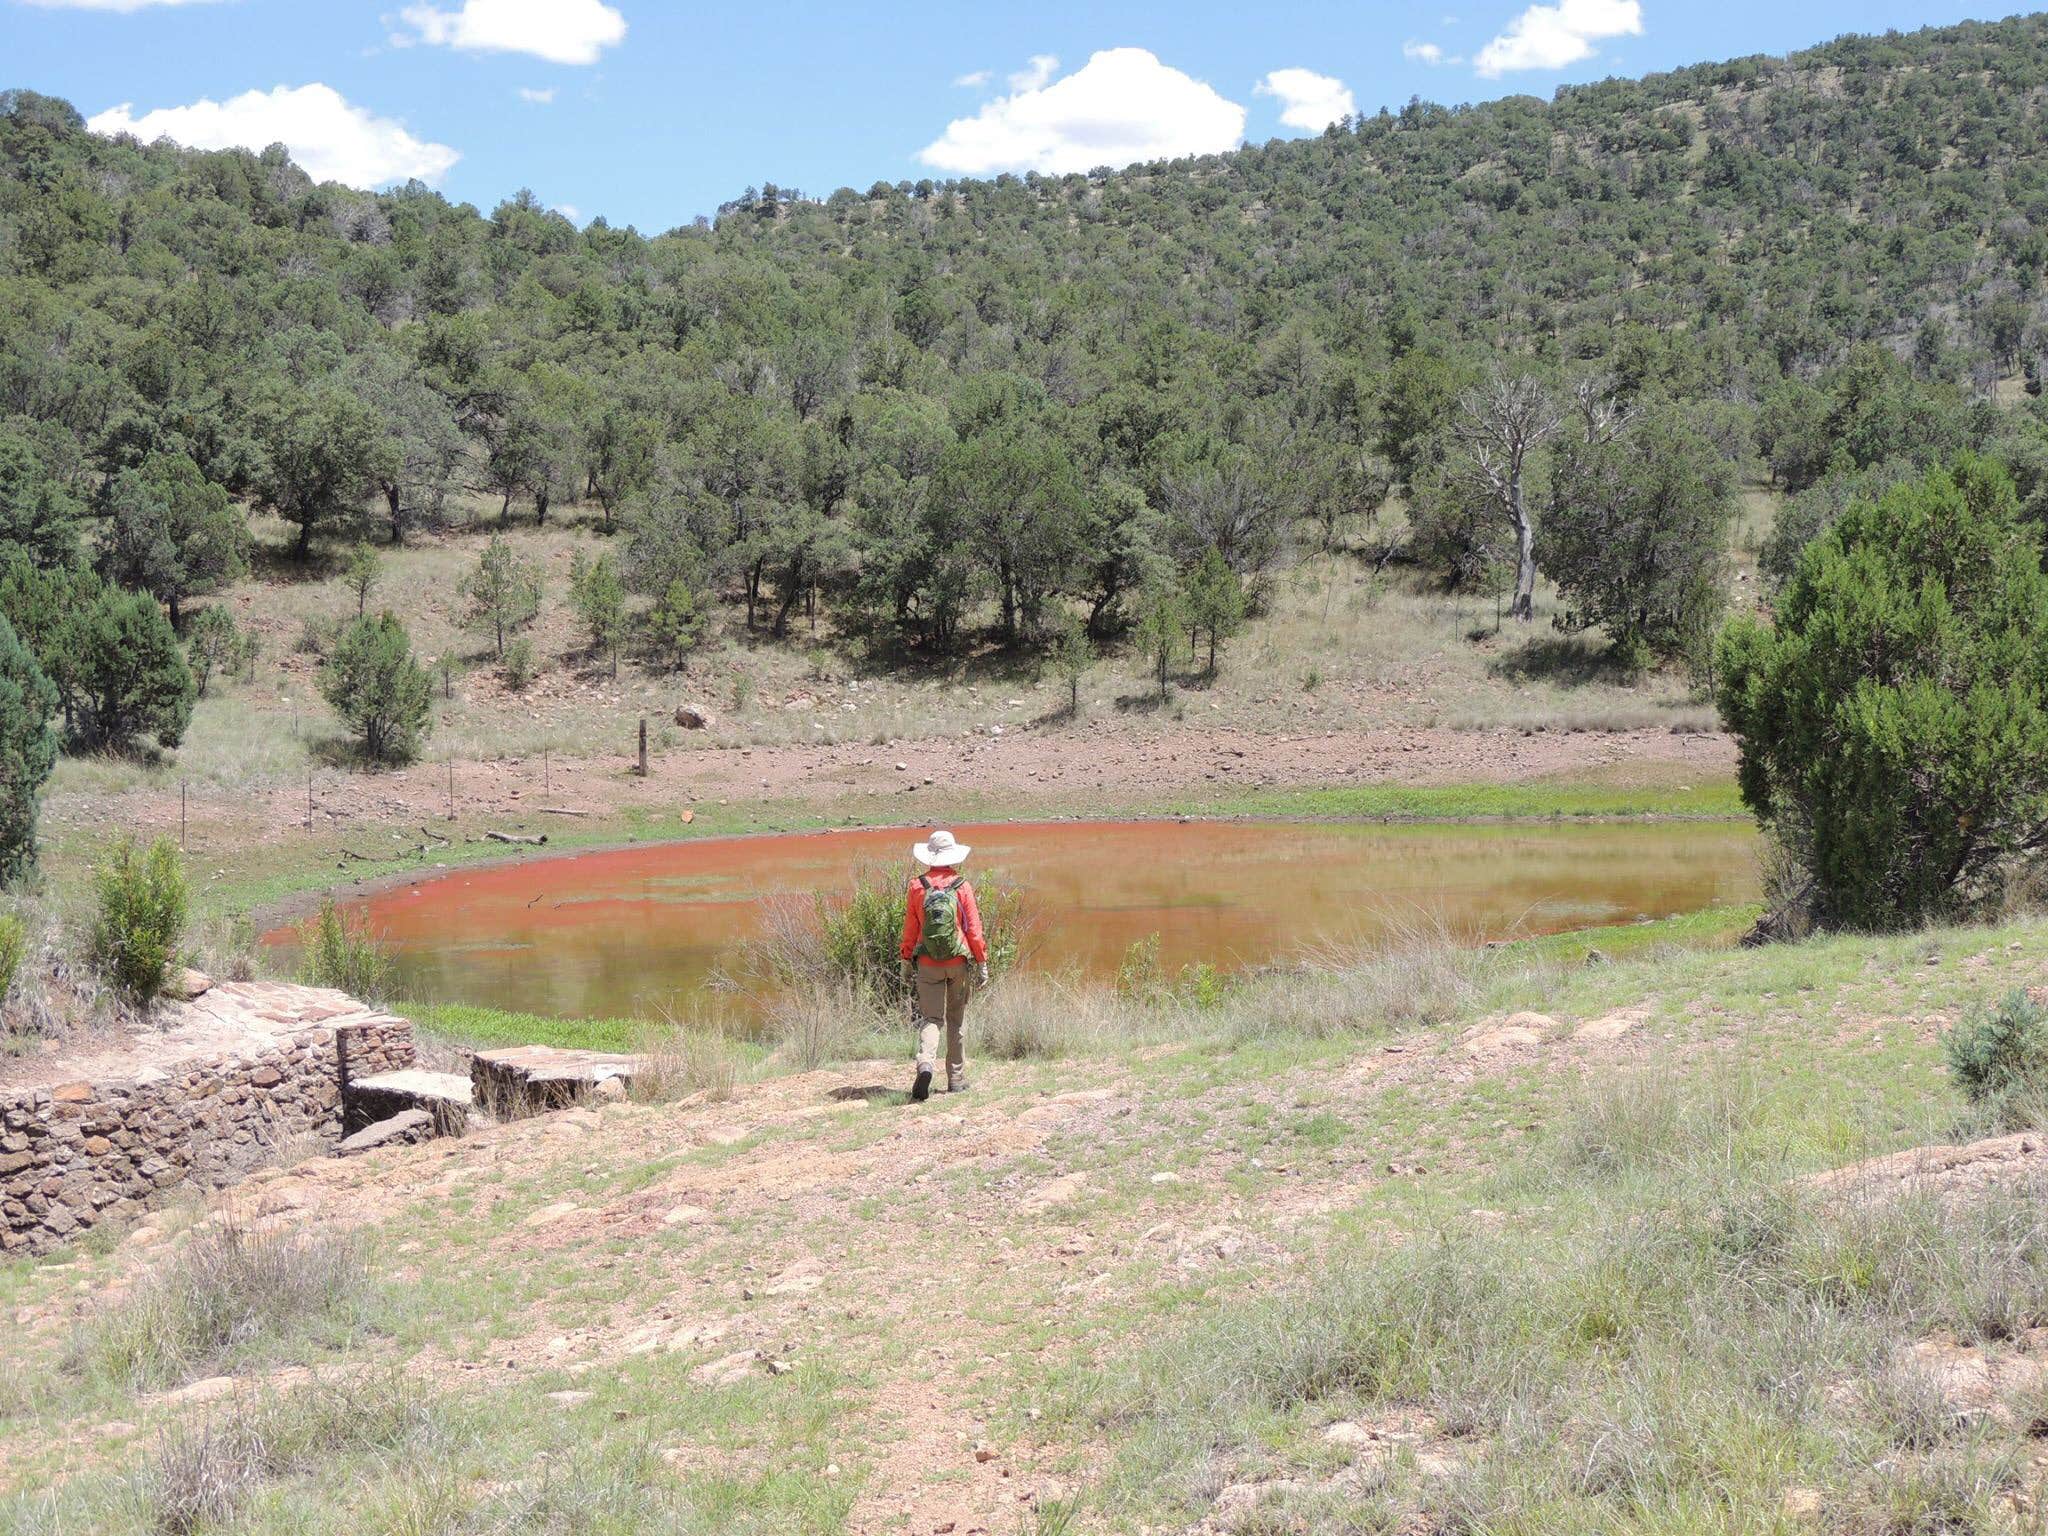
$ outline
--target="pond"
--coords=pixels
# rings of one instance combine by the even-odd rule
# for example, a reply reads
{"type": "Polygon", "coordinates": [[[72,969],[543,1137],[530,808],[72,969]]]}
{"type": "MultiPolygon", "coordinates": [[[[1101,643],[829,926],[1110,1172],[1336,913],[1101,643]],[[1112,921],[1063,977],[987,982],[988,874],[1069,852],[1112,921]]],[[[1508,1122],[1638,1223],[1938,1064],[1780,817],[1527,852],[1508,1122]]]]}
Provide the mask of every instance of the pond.
{"type": "MultiPolygon", "coordinates": [[[[974,850],[969,875],[1021,886],[1035,918],[1031,965],[1113,977],[1129,945],[1155,934],[1168,972],[1197,961],[1232,970],[1298,958],[1322,946],[1372,942],[1421,926],[1477,941],[1660,918],[1756,897],[1752,830],[1736,822],[1502,825],[1154,822],[969,825],[954,829],[974,850]]],[[[779,893],[845,892],[859,869],[894,868],[909,878],[910,829],[868,829],[646,845],[449,872],[348,902],[393,949],[398,996],[567,1017],[658,1016],[665,1008],[683,1012],[741,941],[758,932],[764,902],[779,893]]],[[[287,928],[266,937],[287,946],[295,935],[287,928]]]]}

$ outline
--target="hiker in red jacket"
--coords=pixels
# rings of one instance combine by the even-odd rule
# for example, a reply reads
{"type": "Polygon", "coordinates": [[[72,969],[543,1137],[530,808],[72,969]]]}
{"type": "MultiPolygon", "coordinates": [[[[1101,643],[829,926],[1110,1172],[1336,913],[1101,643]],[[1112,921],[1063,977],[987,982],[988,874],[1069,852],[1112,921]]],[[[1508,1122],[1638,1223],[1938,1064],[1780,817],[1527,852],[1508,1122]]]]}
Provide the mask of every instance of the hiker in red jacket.
{"type": "Polygon", "coordinates": [[[912,1100],[922,1102],[929,1097],[941,1024],[945,1027],[948,1092],[966,1092],[962,1023],[970,989],[970,960],[979,985],[988,983],[987,947],[973,889],[957,869],[972,851],[944,830],[934,830],[926,841],[913,845],[913,856],[926,870],[910,882],[900,949],[912,995],[910,1013],[918,1031],[912,1100]]]}

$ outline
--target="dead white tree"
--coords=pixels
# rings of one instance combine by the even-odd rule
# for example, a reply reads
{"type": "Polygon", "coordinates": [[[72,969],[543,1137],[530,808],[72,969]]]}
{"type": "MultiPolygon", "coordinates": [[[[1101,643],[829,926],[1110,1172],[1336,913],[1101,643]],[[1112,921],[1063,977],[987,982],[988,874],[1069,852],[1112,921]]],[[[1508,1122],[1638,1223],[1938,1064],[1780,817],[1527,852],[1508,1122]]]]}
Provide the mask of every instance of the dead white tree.
{"type": "Polygon", "coordinates": [[[1636,407],[1622,402],[1617,398],[1615,377],[1610,373],[1594,373],[1581,376],[1572,386],[1572,405],[1581,421],[1585,442],[1590,446],[1597,446],[1610,442],[1628,428],[1637,415],[1636,407]]]}
{"type": "Polygon", "coordinates": [[[1518,553],[1515,593],[1508,615],[1526,621],[1533,619],[1533,594],[1536,576],[1533,529],[1524,486],[1531,458],[1561,427],[1563,414],[1548,389],[1533,376],[1496,368],[1487,381],[1464,395],[1456,431],[1491,501],[1513,529],[1518,553]]]}

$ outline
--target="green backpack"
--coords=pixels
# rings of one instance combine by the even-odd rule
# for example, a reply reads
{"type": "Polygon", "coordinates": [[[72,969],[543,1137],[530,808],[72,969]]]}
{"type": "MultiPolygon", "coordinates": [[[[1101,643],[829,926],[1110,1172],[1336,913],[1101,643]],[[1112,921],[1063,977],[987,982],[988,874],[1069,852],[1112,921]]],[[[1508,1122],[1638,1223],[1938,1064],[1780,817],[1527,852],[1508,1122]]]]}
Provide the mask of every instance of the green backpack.
{"type": "Polygon", "coordinates": [[[934,885],[929,875],[918,878],[923,889],[921,938],[917,953],[932,960],[952,960],[968,958],[969,953],[960,919],[960,893],[966,886],[966,880],[957,878],[945,886],[934,885]]]}

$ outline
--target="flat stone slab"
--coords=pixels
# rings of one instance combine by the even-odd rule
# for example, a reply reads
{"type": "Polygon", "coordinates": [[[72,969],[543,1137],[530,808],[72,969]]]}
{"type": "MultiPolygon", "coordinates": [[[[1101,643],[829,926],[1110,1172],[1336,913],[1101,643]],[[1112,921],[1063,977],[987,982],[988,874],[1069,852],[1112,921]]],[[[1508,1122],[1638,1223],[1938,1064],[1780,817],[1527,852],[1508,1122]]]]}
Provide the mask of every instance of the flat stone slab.
{"type": "Polygon", "coordinates": [[[611,1082],[627,1088],[642,1067],[638,1056],[534,1045],[479,1051],[472,1060],[473,1103],[486,1107],[549,1108],[579,1102],[611,1082]]]}
{"type": "Polygon", "coordinates": [[[350,1130],[415,1108],[433,1115],[439,1134],[458,1135],[465,1129],[475,1099],[471,1078],[460,1074],[411,1068],[351,1078],[346,1088],[345,1119],[350,1130]]]}
{"type": "Polygon", "coordinates": [[[337,1155],[347,1156],[371,1151],[384,1146],[417,1144],[433,1138],[436,1133],[434,1116],[426,1110],[410,1109],[368,1126],[341,1141],[337,1148],[337,1155]]]}

